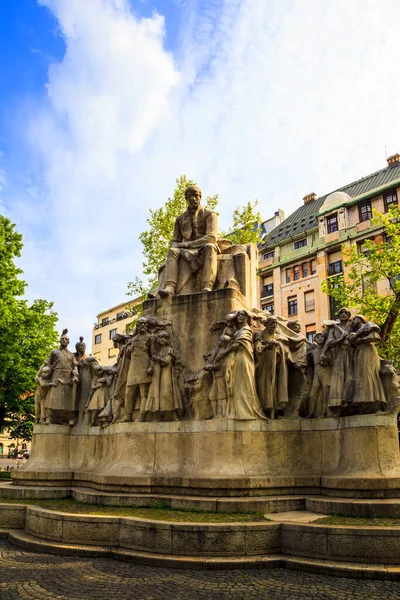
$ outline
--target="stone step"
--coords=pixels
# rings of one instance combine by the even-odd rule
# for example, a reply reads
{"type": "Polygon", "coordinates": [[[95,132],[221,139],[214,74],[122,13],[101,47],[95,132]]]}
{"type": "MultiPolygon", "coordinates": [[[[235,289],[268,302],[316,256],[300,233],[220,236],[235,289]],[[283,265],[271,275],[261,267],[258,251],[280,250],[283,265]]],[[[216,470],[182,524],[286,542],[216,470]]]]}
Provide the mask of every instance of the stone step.
{"type": "Polygon", "coordinates": [[[362,499],[316,496],[305,497],[305,510],[318,513],[341,515],[349,517],[380,518],[400,518],[400,499],[362,499]]]}
{"type": "Polygon", "coordinates": [[[65,544],[42,540],[20,530],[9,530],[8,535],[8,540],[19,547],[36,552],[70,556],[107,557],[149,566],[199,570],[218,570],[264,568],[284,568],[340,577],[400,581],[400,566],[388,564],[369,564],[305,558],[278,554],[265,556],[237,557],[224,558],[204,557],[161,556],[157,554],[147,553],[115,548],[101,548],[97,546],[92,546],[65,544]]]}

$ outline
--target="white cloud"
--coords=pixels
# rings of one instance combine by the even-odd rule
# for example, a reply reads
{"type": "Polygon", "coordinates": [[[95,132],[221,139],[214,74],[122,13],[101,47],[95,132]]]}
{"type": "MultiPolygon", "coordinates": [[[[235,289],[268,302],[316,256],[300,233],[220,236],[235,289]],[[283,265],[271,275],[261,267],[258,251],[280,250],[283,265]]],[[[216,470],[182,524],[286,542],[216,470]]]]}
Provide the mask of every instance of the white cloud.
{"type": "Polygon", "coordinates": [[[398,1],[386,0],[384,10],[379,0],[309,0],[217,0],[189,1],[182,5],[181,44],[174,58],[164,49],[164,20],[159,14],[144,20],[133,15],[126,0],[39,0],[57,17],[66,45],[65,58],[50,69],[47,105],[31,116],[29,134],[36,158],[41,157],[41,174],[18,201],[18,218],[28,240],[29,252],[25,259],[26,275],[34,294],[54,299],[62,321],[76,337],[82,332],[90,338],[90,326],[97,312],[124,300],[126,282],[140,274],[141,255],[136,235],[143,230],[149,207],[159,206],[173,190],[175,177],[183,173],[199,182],[205,194],[219,192],[221,218],[226,226],[233,207],[257,196],[266,219],[279,207],[290,213],[308,192],[323,194],[385,165],[385,144],[389,154],[400,150],[399,79],[396,75],[400,14],[398,1]],[[34,220],[35,214],[42,217],[39,238],[34,220]]]}

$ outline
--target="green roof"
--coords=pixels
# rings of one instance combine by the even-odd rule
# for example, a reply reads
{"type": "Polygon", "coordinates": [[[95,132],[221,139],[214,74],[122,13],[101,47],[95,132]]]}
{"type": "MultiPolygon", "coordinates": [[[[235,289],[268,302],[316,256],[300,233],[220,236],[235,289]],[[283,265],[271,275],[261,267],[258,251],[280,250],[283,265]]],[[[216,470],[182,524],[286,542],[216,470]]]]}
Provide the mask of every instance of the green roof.
{"type": "Polygon", "coordinates": [[[300,207],[267,235],[264,240],[262,247],[264,249],[278,244],[284,240],[304,233],[318,226],[317,216],[326,198],[332,193],[338,191],[346,192],[352,198],[362,195],[400,179],[400,164],[396,164],[382,169],[345,186],[337,189],[300,207]]]}

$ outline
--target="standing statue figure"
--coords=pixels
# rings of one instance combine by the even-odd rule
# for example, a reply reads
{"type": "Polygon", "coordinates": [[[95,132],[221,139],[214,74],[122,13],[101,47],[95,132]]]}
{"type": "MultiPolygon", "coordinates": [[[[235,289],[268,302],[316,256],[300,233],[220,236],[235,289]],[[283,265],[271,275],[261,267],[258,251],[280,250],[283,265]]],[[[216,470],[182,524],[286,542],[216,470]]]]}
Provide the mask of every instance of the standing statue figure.
{"type": "Polygon", "coordinates": [[[229,375],[232,364],[235,359],[234,353],[226,351],[237,329],[236,320],[236,312],[232,312],[227,315],[223,332],[212,352],[206,356],[207,360],[204,370],[212,373],[212,380],[209,394],[209,398],[214,418],[223,418],[227,415],[228,402],[228,398],[232,397],[231,380],[229,375]]]}
{"type": "Polygon", "coordinates": [[[257,395],[255,383],[255,371],[253,337],[253,333],[250,326],[251,320],[250,313],[246,310],[239,310],[236,316],[236,331],[225,349],[221,350],[220,361],[232,354],[233,359],[226,367],[225,373],[228,392],[228,399],[226,417],[231,419],[242,420],[264,419],[259,400],[257,395]]]}
{"type": "Polygon", "coordinates": [[[52,372],[50,366],[44,364],[40,368],[35,380],[38,386],[36,390],[34,399],[35,403],[35,423],[44,424],[47,422],[47,412],[45,408],[45,404],[46,398],[51,387],[56,387],[56,384],[51,382],[50,380],[52,372]]]}
{"type": "Polygon", "coordinates": [[[329,349],[321,359],[325,347],[327,332],[325,328],[324,332],[316,333],[314,337],[314,343],[310,344],[308,352],[312,358],[313,366],[313,377],[310,394],[310,398],[307,417],[314,418],[326,417],[328,413],[328,403],[332,368],[330,362],[330,354],[329,349]]]}
{"type": "Polygon", "coordinates": [[[79,381],[78,364],[74,355],[68,350],[69,338],[67,334],[68,330],[64,329],[60,338],[60,348],[51,352],[46,360],[44,364],[49,366],[52,371],[51,382],[57,385],[51,387],[45,401],[44,407],[49,415],[51,424],[60,421],[74,425],[75,420],[76,402],[76,385],[79,381]]]}
{"type": "Polygon", "coordinates": [[[331,410],[337,411],[344,401],[348,401],[351,397],[352,385],[352,349],[349,343],[348,337],[351,330],[351,314],[348,308],[341,308],[338,313],[339,323],[332,321],[325,321],[324,323],[328,329],[328,333],[324,348],[321,357],[323,361],[328,355],[328,349],[331,353],[332,357],[332,373],[328,405],[331,410]]]}
{"type": "Polygon", "coordinates": [[[255,347],[257,359],[256,372],[257,391],[261,402],[261,405],[268,418],[275,419],[277,410],[284,410],[289,401],[288,392],[288,372],[287,359],[288,351],[284,336],[277,334],[278,321],[276,317],[271,315],[264,321],[264,330],[255,334],[255,347]]]}
{"type": "Polygon", "coordinates": [[[371,322],[366,322],[365,318],[360,315],[356,315],[352,321],[352,330],[349,335],[349,342],[354,349],[353,364],[354,371],[353,384],[353,392],[349,407],[358,407],[358,410],[372,412],[385,409],[387,405],[384,389],[380,377],[381,360],[375,346],[381,339],[379,326],[371,322]]]}
{"type": "Polygon", "coordinates": [[[93,369],[93,375],[91,387],[91,394],[90,401],[87,407],[87,409],[89,416],[89,425],[94,426],[99,424],[99,416],[101,412],[105,407],[109,399],[109,391],[112,381],[112,374],[106,371],[106,368],[98,364],[93,364],[92,371],[93,369]]]}
{"type": "Polygon", "coordinates": [[[143,421],[144,419],[149,387],[152,379],[151,346],[152,337],[148,330],[148,320],[144,317],[140,317],[137,322],[136,327],[136,332],[129,342],[125,354],[127,359],[130,359],[126,382],[125,402],[124,405],[125,415],[121,422],[131,422],[133,417],[133,413],[136,408],[140,410],[138,421],[143,421]]]}
{"type": "Polygon", "coordinates": [[[152,368],[152,380],[149,389],[145,412],[162,419],[171,415],[174,420],[178,420],[183,413],[184,405],[182,399],[182,391],[179,384],[179,376],[176,369],[177,357],[171,345],[169,333],[165,330],[161,330],[156,336],[156,340],[158,348],[151,356],[152,368]]]}
{"type": "Polygon", "coordinates": [[[213,290],[217,273],[217,255],[219,251],[217,244],[217,235],[218,229],[217,214],[201,205],[201,190],[196,186],[188,186],[185,191],[185,197],[188,203],[188,209],[176,219],[171,247],[168,252],[164,276],[164,287],[159,290],[159,296],[165,296],[175,295],[181,268],[181,261],[185,262],[189,268],[189,276],[202,268],[202,275],[201,288],[204,293],[213,290]]]}
{"type": "Polygon", "coordinates": [[[124,403],[127,375],[129,368],[129,356],[125,355],[131,335],[116,333],[113,337],[113,346],[119,350],[117,361],[111,368],[113,376],[110,392],[110,397],[105,407],[99,415],[99,420],[103,428],[109,424],[114,423],[119,420],[122,407],[124,403]]]}
{"type": "Polygon", "coordinates": [[[97,363],[97,359],[93,356],[86,355],[86,345],[82,336],[81,336],[75,346],[75,351],[74,355],[78,365],[79,381],[77,388],[76,409],[78,413],[77,422],[82,424],[84,417],[84,412],[88,405],[91,393],[92,377],[92,364],[97,363]]]}

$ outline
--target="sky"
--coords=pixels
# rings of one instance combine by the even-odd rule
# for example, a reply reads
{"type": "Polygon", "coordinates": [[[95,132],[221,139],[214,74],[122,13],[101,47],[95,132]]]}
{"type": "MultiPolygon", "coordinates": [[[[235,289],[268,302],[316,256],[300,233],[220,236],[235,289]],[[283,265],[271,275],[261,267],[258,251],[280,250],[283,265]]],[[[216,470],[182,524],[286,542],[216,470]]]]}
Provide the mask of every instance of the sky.
{"type": "Polygon", "coordinates": [[[42,298],[52,301],[59,316],[59,329],[69,328],[72,344],[83,334],[90,348],[92,327],[98,313],[126,300],[127,282],[142,274],[142,256],[138,234],[145,229],[150,208],[158,208],[173,194],[176,178],[183,174],[199,183],[204,196],[219,193],[220,228],[229,226],[233,208],[256,198],[265,220],[281,207],[287,216],[299,206],[307,193],[322,195],[386,166],[386,156],[400,151],[400,79],[398,75],[398,40],[400,36],[400,2],[394,0],[196,0],[0,0],[0,213],[11,219],[23,235],[24,249],[19,264],[28,283],[27,299],[42,298]]]}

